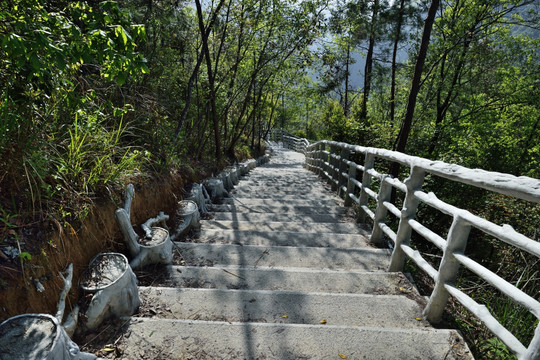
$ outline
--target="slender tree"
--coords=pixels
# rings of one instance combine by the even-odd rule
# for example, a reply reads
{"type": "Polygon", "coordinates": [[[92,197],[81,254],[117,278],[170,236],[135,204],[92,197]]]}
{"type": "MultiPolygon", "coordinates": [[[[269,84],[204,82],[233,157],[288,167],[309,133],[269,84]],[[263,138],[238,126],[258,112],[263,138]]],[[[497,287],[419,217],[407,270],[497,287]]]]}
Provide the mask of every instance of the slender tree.
{"type": "MultiPolygon", "coordinates": [[[[424,25],[422,37],[419,50],[416,61],[413,78],[411,84],[411,88],[407,105],[406,113],[396,140],[394,150],[401,152],[404,152],[411,129],[414,112],[417,98],[421,84],[421,78],[429,44],[433,25],[439,5],[440,0],[431,0],[431,2],[424,25]]],[[[393,162],[390,168],[390,174],[395,177],[397,177],[399,170],[399,163],[393,162]]]]}

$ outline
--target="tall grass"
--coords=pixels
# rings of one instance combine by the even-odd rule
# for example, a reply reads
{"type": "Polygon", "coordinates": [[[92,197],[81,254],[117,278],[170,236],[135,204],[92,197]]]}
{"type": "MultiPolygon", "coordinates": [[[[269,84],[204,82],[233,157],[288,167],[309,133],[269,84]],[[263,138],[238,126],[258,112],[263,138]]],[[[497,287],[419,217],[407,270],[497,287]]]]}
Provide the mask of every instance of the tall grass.
{"type": "MultiPolygon", "coordinates": [[[[539,322],[537,318],[531,313],[491,287],[484,281],[466,276],[459,286],[466,288],[466,292],[479,303],[484,304],[500,323],[506,328],[524,345],[528,346],[534,335],[535,330],[539,322]]],[[[477,359],[499,359],[503,360],[518,359],[510,351],[504,343],[496,337],[477,319],[470,314],[464,307],[457,303],[451,303],[452,311],[455,316],[454,324],[463,334],[477,359]]],[[[540,283],[540,274],[538,268],[538,260],[534,261],[525,261],[521,271],[517,271],[515,279],[510,280],[516,287],[534,297],[538,297],[538,290],[540,283]]]]}
{"type": "Polygon", "coordinates": [[[123,178],[139,172],[140,167],[145,160],[142,152],[135,147],[125,144],[122,139],[128,129],[123,120],[126,111],[123,111],[118,122],[112,126],[105,125],[112,120],[100,111],[88,113],[81,110],[75,114],[73,123],[67,126],[67,134],[56,133],[57,140],[50,145],[51,162],[54,166],[51,170],[54,181],[54,191],[62,194],[63,199],[68,198],[69,215],[83,215],[94,197],[110,194],[113,187],[120,185],[123,178]]]}

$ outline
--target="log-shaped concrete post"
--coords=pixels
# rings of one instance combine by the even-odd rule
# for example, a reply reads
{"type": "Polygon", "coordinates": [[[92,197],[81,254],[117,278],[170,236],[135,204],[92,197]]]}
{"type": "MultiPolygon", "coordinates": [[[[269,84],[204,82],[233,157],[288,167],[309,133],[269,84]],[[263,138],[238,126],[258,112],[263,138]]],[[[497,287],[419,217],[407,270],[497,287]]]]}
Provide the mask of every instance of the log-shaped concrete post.
{"type": "Polygon", "coordinates": [[[85,312],[86,320],[85,326],[89,329],[94,329],[100,325],[103,320],[112,316],[130,316],[136,311],[140,304],[136,277],[131,268],[125,256],[119,253],[100,253],[90,262],[89,267],[80,280],[80,285],[83,291],[87,294],[93,294],[92,298],[85,312]]]}
{"type": "Polygon", "coordinates": [[[166,226],[165,221],[170,218],[162,212],[155,218],[149,219],[142,227],[146,235],[143,239],[139,239],[131,224],[129,213],[131,201],[135,194],[133,186],[130,183],[126,192],[126,200],[124,208],[120,208],[115,211],[115,216],[118,224],[128,248],[131,257],[133,258],[130,264],[134,269],[153,263],[157,263],[172,264],[172,243],[169,237],[168,231],[164,228],[156,227],[151,226],[155,223],[162,223],[166,226]]]}
{"type": "Polygon", "coordinates": [[[317,173],[321,178],[324,178],[325,164],[325,156],[324,152],[325,148],[325,144],[321,141],[317,146],[317,164],[318,168],[317,173]]]}
{"type": "Polygon", "coordinates": [[[402,244],[409,245],[412,229],[408,221],[414,218],[420,201],[414,196],[414,192],[421,189],[424,181],[425,171],[417,167],[413,166],[411,169],[410,176],[404,182],[407,188],[397,232],[396,237],[396,241],[394,250],[392,254],[388,271],[393,272],[402,271],[406,257],[406,256],[401,247],[402,244]]]}
{"type": "Polygon", "coordinates": [[[356,180],[357,165],[354,163],[349,165],[349,169],[348,173],[349,177],[347,184],[347,192],[345,196],[345,206],[351,206],[353,202],[353,199],[349,195],[354,193],[355,185],[355,184],[352,179],[356,180]]]}
{"type": "Polygon", "coordinates": [[[519,360],[532,359],[540,359],[540,323],[536,328],[534,336],[530,343],[528,348],[524,355],[521,357],[519,357],[519,360]]]}
{"type": "Polygon", "coordinates": [[[123,235],[129,251],[130,255],[134,257],[138,255],[140,251],[140,245],[138,241],[138,236],[132,227],[128,213],[124,208],[120,208],[115,211],[115,216],[120,229],[123,235]]]}
{"type": "MultiPolygon", "coordinates": [[[[206,206],[206,201],[207,201],[204,195],[203,185],[199,184],[193,183],[189,194],[186,200],[190,200],[195,202],[202,213],[208,213],[208,210],[206,206]]],[[[241,167],[237,167],[237,171],[240,172],[241,167]]]]}
{"type": "Polygon", "coordinates": [[[221,179],[213,178],[205,181],[204,186],[206,186],[212,200],[213,201],[221,199],[225,196],[226,192],[224,187],[223,182],[221,179]]]}
{"type": "MultiPolygon", "coordinates": [[[[226,170],[228,173],[230,178],[233,185],[233,186],[238,184],[239,183],[239,179],[237,173],[236,167],[234,166],[230,166],[226,168],[226,170]]],[[[264,157],[261,157],[261,164],[264,160],[264,157]]]]}
{"type": "Polygon", "coordinates": [[[368,205],[369,196],[365,190],[365,189],[370,187],[371,181],[371,176],[368,172],[368,170],[372,169],[374,165],[375,155],[368,153],[366,153],[365,158],[364,165],[364,169],[362,177],[362,188],[359,197],[359,206],[360,208],[358,213],[359,217],[359,223],[366,223],[366,212],[360,207],[368,205]]]}
{"type": "Polygon", "coordinates": [[[169,235],[168,230],[160,227],[150,227],[150,236],[147,235],[144,239],[139,239],[140,244],[139,253],[131,260],[130,265],[133,269],[138,269],[150,264],[171,264],[173,259],[172,250],[173,245],[169,235]]]}
{"type": "Polygon", "coordinates": [[[345,195],[342,187],[344,186],[346,179],[347,178],[343,175],[346,171],[348,164],[348,160],[350,152],[347,148],[342,148],[341,151],[339,164],[338,169],[338,178],[337,176],[338,182],[338,195],[341,197],[347,196],[345,195]]]}
{"type": "Polygon", "coordinates": [[[471,225],[464,220],[461,215],[456,214],[447,237],[447,242],[440,265],[434,289],[430,297],[427,305],[424,311],[424,315],[427,320],[432,323],[440,323],[444,309],[448,300],[449,294],[443,285],[448,284],[453,284],[456,280],[460,264],[454,257],[455,252],[464,253],[471,227],[471,225]]]}
{"type": "Polygon", "coordinates": [[[384,207],[384,202],[389,202],[391,198],[392,186],[385,181],[386,178],[391,177],[388,175],[383,175],[381,182],[379,191],[378,195],[377,206],[375,213],[373,228],[372,234],[370,238],[370,242],[376,244],[380,244],[383,236],[383,232],[381,228],[380,223],[384,223],[387,213],[387,209],[385,205],[384,207]]]}
{"type": "Polygon", "coordinates": [[[200,215],[197,204],[193,201],[189,200],[185,200],[178,202],[178,208],[175,216],[182,220],[171,236],[171,239],[174,241],[181,235],[183,234],[191,228],[200,228],[200,215]]]}
{"type": "Polygon", "coordinates": [[[330,177],[329,181],[331,186],[332,191],[337,191],[338,187],[336,182],[338,178],[339,166],[339,159],[337,158],[338,148],[338,147],[334,145],[330,145],[330,156],[329,160],[330,166],[329,173],[330,177]]]}
{"type": "Polygon", "coordinates": [[[79,307],[76,304],[72,312],[66,317],[66,321],[63,323],[66,302],[66,298],[72,286],[73,272],[73,264],[69,264],[66,273],[66,277],[61,273],[59,274],[62,279],[64,284],[64,288],[61,293],[59,299],[58,307],[56,317],[59,323],[63,324],[64,329],[70,338],[72,337],[76,329],[78,318],[79,307]]]}
{"type": "Polygon", "coordinates": [[[232,190],[234,187],[234,185],[231,179],[230,174],[228,171],[224,170],[219,174],[219,177],[222,181],[224,188],[228,191],[232,190]]]}
{"type": "Polygon", "coordinates": [[[73,342],[60,324],[57,318],[47,314],[23,314],[8,319],[0,324],[0,357],[3,359],[34,359],[69,360],[93,360],[98,358],[94,355],[80,351],[78,346],[73,342]]]}

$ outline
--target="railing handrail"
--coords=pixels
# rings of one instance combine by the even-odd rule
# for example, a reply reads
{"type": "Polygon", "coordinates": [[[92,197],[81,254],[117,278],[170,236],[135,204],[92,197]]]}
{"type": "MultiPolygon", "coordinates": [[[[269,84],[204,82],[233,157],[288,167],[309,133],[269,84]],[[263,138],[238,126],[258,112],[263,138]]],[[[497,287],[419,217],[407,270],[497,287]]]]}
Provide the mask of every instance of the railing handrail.
{"type": "Polygon", "coordinates": [[[513,196],[525,200],[540,203],[540,180],[523,176],[517,177],[510,174],[496,172],[492,172],[480,169],[471,169],[455,164],[451,164],[440,161],[435,161],[398,152],[385,149],[352,145],[345,143],[326,140],[322,140],[308,146],[308,151],[321,143],[332,145],[358,153],[370,153],[377,157],[404,165],[411,166],[416,166],[434,175],[462,183],[507,195],[513,196]]]}
{"type": "Polygon", "coordinates": [[[509,225],[500,226],[474,214],[438,199],[434,193],[427,193],[421,190],[426,173],[454,181],[540,204],[540,180],[526,177],[463,167],[459,165],[430,160],[384,149],[360,146],[325,140],[309,145],[305,149],[306,167],[326,177],[336,191],[345,198],[345,204],[350,206],[354,200],[361,210],[362,221],[367,216],[373,220],[372,242],[380,242],[384,234],[393,241],[394,246],[388,271],[402,271],[405,259],[409,258],[435,280],[435,286],[424,312],[426,319],[435,323],[440,320],[450,294],[476,316],[522,360],[538,359],[540,355],[540,324],[536,328],[534,336],[527,348],[489,312],[485,305],[479,304],[454,285],[460,265],[465,267],[482,278],[505,295],[540,319],[540,302],[464,254],[470,230],[473,227],[506,243],[540,257],[540,243],[516,231],[509,225]],[[453,217],[453,222],[445,239],[414,219],[420,202],[453,217]],[[412,229],[444,252],[438,270],[430,265],[419,252],[409,245],[412,229]],[[401,164],[410,168],[410,176],[403,182],[375,169],[374,164],[376,158],[401,164]],[[406,193],[401,210],[390,202],[393,187],[406,193]],[[400,220],[396,233],[385,222],[388,211],[400,220]],[[365,156],[364,164],[360,165],[348,160],[352,152],[365,156]],[[370,188],[371,178],[378,178],[380,182],[378,194],[370,188]],[[378,203],[373,211],[367,204],[370,197],[378,203]],[[362,180],[357,180],[356,171],[362,171],[362,180]]]}
{"type": "Polygon", "coordinates": [[[305,153],[307,147],[311,143],[306,138],[302,138],[295,136],[291,134],[285,130],[281,129],[273,129],[271,137],[275,140],[282,141],[284,147],[294,150],[298,152],[305,153]]]}

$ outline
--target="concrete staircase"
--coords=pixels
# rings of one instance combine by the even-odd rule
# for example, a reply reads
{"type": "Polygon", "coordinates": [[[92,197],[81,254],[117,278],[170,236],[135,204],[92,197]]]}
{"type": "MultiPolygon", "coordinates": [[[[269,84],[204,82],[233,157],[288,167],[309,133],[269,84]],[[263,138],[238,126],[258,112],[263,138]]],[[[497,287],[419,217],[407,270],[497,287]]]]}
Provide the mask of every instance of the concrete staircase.
{"type": "Polygon", "coordinates": [[[455,330],[435,329],[421,319],[424,301],[403,273],[385,273],[390,257],[389,250],[371,247],[367,242],[368,233],[355,224],[350,213],[317,176],[303,168],[303,155],[279,148],[269,163],[254,170],[237,185],[230,198],[213,207],[214,219],[204,221],[198,238],[191,242],[176,243],[186,265],[169,267],[160,286],[140,287],[141,300],[157,309],[151,317],[131,317],[123,358],[130,359],[158,358],[169,359],[471,359],[471,355],[459,334],[455,330]]]}

